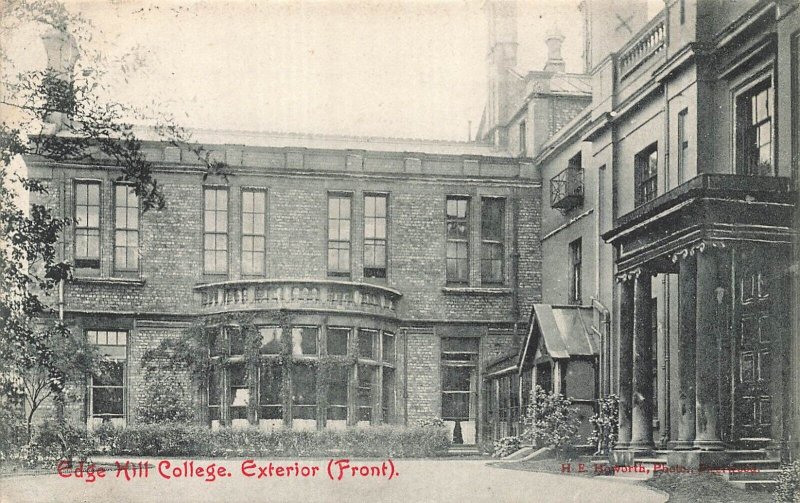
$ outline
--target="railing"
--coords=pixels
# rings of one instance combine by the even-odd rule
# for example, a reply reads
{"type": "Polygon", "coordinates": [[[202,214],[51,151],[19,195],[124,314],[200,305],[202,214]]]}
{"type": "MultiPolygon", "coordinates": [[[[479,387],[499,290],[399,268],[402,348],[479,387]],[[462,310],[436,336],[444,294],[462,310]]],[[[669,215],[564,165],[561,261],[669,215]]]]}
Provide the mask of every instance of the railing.
{"type": "Polygon", "coordinates": [[[356,312],[395,317],[398,299],[402,296],[399,292],[379,285],[341,281],[285,280],[241,280],[197,285],[195,289],[200,295],[201,311],[207,314],[230,311],[290,309],[328,311],[356,312]]]}
{"type": "Polygon", "coordinates": [[[568,167],[553,177],[550,181],[550,197],[551,207],[564,210],[572,208],[582,204],[584,195],[584,172],[582,168],[576,167],[568,167]]]}
{"type": "Polygon", "coordinates": [[[624,79],[645,62],[650,59],[655,55],[663,51],[666,45],[666,25],[664,12],[662,12],[647,24],[620,52],[618,58],[618,73],[620,80],[624,79]]]}

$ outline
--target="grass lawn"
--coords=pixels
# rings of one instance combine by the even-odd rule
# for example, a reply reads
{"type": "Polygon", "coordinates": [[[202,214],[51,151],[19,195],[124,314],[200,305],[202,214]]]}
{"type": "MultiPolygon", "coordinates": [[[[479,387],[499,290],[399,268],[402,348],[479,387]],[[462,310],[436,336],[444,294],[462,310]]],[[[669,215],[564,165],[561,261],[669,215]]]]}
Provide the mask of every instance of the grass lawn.
{"type": "MultiPolygon", "coordinates": [[[[773,499],[771,494],[744,490],[733,486],[719,476],[708,473],[693,474],[669,473],[658,473],[655,477],[647,481],[635,482],[668,493],[670,503],[692,503],[701,501],[705,503],[772,503],[773,499]]],[[[589,457],[577,457],[569,460],[555,459],[542,459],[529,461],[492,463],[492,466],[505,469],[563,474],[577,476],[601,476],[594,473],[589,457]],[[561,467],[565,464],[569,464],[571,468],[568,473],[561,467]],[[585,464],[585,472],[579,472],[579,463],[585,464]]]]}

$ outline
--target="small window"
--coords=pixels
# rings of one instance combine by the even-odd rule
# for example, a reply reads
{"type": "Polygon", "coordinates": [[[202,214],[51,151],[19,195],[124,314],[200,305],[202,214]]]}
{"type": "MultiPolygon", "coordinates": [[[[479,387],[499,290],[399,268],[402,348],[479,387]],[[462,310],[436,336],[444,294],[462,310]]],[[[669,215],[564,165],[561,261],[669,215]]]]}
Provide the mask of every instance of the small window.
{"type": "Polygon", "coordinates": [[[387,246],[387,197],[383,195],[365,195],[364,200],[364,278],[386,278],[387,246]]]}
{"type": "Polygon", "coordinates": [[[74,209],[75,227],[75,264],[77,268],[83,268],[100,269],[100,182],[90,181],[92,182],[76,182],[75,187],[75,205],[74,209]]]}
{"type": "Polygon", "coordinates": [[[131,185],[117,184],[115,188],[115,230],[114,253],[114,268],[118,271],[137,271],[139,267],[139,206],[138,199],[131,185]]]}
{"type": "Polygon", "coordinates": [[[316,372],[316,366],[301,364],[296,364],[292,366],[292,415],[294,419],[299,419],[312,420],[316,419],[316,395],[317,391],[316,372]]]}
{"type": "Polygon", "coordinates": [[[346,277],[350,275],[350,247],[351,231],[350,227],[351,219],[351,197],[347,195],[332,195],[328,199],[328,275],[333,276],[346,277]]]}
{"type": "Polygon", "coordinates": [[[372,412],[374,400],[374,385],[376,368],[368,365],[358,365],[357,369],[358,375],[358,422],[372,422],[372,412]]]}
{"type": "Polygon", "coordinates": [[[246,368],[244,363],[230,364],[229,371],[229,407],[231,420],[247,420],[247,409],[250,399],[250,390],[248,385],[246,368]]]}
{"type": "Polygon", "coordinates": [[[468,284],[469,280],[469,221],[468,217],[469,199],[464,197],[450,196],[446,202],[446,230],[447,238],[446,261],[446,270],[447,282],[453,284],[468,284]]]}
{"type": "Polygon", "coordinates": [[[385,363],[394,364],[396,356],[395,353],[395,339],[394,334],[387,332],[383,332],[383,343],[382,347],[383,355],[383,360],[385,363]]]}
{"type": "Polygon", "coordinates": [[[653,144],[635,156],[635,205],[639,206],[653,200],[657,196],[658,164],[658,155],[657,144],[653,144]]]}
{"type": "Polygon", "coordinates": [[[527,132],[526,121],[522,120],[519,124],[519,150],[521,155],[523,156],[527,155],[527,145],[526,147],[527,139],[527,132]]]}
{"type": "Polygon", "coordinates": [[[773,101],[773,91],[770,79],[767,79],[736,98],[737,156],[737,170],[738,174],[768,176],[774,175],[773,164],[773,122],[772,118],[774,106],[773,101]]]}
{"type": "Polygon", "coordinates": [[[239,327],[227,327],[224,329],[229,345],[229,355],[243,355],[245,350],[245,335],[243,330],[239,327]]]}
{"type": "Polygon", "coordinates": [[[347,417],[348,380],[351,367],[341,366],[335,366],[331,368],[330,379],[328,386],[327,403],[328,401],[327,420],[345,421],[347,417]]]}
{"type": "Polygon", "coordinates": [[[228,270],[228,194],[225,188],[205,188],[204,193],[204,273],[209,274],[227,274],[228,270]]]}
{"type": "Polygon", "coordinates": [[[582,277],[582,242],[580,238],[569,244],[570,272],[570,286],[569,299],[571,304],[579,304],[581,301],[582,277]]]}
{"type": "Polygon", "coordinates": [[[241,210],[242,232],[241,266],[243,275],[264,275],[265,271],[266,241],[266,194],[263,190],[245,189],[242,192],[242,206],[241,210]]]}
{"type": "Polygon", "coordinates": [[[346,355],[348,351],[348,341],[351,330],[347,328],[336,328],[330,327],[327,331],[327,353],[330,355],[346,355]]]}
{"type": "Polygon", "coordinates": [[[259,419],[276,420],[282,419],[282,413],[283,411],[281,393],[282,385],[282,370],[280,366],[276,365],[263,365],[260,370],[259,393],[259,419]]]}
{"type": "Polygon", "coordinates": [[[292,355],[306,355],[317,356],[317,343],[318,331],[316,327],[292,327],[292,355]]]}
{"type": "Polygon", "coordinates": [[[502,284],[504,279],[504,255],[505,199],[485,198],[482,200],[481,219],[481,280],[483,284],[502,284]]]}
{"type": "Polygon", "coordinates": [[[115,419],[124,419],[125,415],[124,405],[125,395],[125,364],[121,361],[111,361],[103,363],[101,371],[92,377],[90,393],[90,414],[94,422],[111,422],[115,419]]]}
{"type": "Polygon", "coordinates": [[[376,360],[376,346],[377,332],[372,330],[360,330],[359,333],[358,343],[359,351],[359,357],[363,358],[376,360]]]}
{"type": "Polygon", "coordinates": [[[271,326],[273,327],[260,327],[259,330],[261,337],[261,345],[260,352],[261,354],[276,355],[282,352],[282,327],[271,326]]]}
{"type": "Polygon", "coordinates": [[[677,180],[678,184],[682,184],[686,179],[686,171],[688,167],[688,151],[689,145],[686,128],[687,126],[687,121],[688,109],[682,109],[678,115],[678,145],[679,149],[678,158],[678,167],[677,180]]]}

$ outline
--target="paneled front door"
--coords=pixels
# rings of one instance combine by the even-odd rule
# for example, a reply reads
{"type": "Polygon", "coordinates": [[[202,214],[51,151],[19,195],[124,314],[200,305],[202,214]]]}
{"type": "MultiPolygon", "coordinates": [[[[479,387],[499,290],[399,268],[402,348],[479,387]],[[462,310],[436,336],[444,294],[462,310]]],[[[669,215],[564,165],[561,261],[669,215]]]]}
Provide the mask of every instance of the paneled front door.
{"type": "Polygon", "coordinates": [[[734,392],[734,437],[742,440],[771,438],[772,432],[773,402],[772,389],[774,349],[778,339],[778,331],[771,310],[773,299],[770,294],[768,268],[755,254],[746,254],[741,255],[740,270],[737,279],[737,301],[740,312],[735,353],[736,368],[733,377],[735,385],[734,392]]]}

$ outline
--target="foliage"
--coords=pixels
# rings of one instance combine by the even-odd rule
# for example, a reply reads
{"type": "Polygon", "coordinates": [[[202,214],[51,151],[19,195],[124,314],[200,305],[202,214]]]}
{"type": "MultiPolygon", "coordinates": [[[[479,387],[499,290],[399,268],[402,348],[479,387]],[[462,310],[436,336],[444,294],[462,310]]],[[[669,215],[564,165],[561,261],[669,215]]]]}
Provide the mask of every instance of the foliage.
{"type": "Polygon", "coordinates": [[[529,403],[522,418],[525,430],[521,436],[524,441],[533,443],[538,446],[552,447],[557,451],[562,451],[571,446],[578,431],[579,421],[576,411],[571,406],[571,401],[560,394],[545,391],[542,387],[538,385],[532,389],[529,403]]]}
{"type": "Polygon", "coordinates": [[[67,460],[71,462],[80,461],[85,461],[94,449],[94,440],[92,436],[84,426],[78,426],[65,422],[46,421],[38,427],[38,431],[28,450],[26,462],[27,466],[45,466],[52,467],[60,460],[67,460]]]}
{"type": "Polygon", "coordinates": [[[446,428],[446,424],[441,418],[435,417],[428,417],[417,420],[416,425],[420,427],[429,427],[446,428]]]}
{"type": "Polygon", "coordinates": [[[446,452],[450,444],[446,428],[428,426],[422,427],[406,427],[386,425],[361,428],[350,428],[342,430],[298,431],[283,428],[267,431],[253,427],[244,429],[226,428],[211,430],[203,426],[184,424],[151,424],[147,425],[135,425],[124,428],[106,427],[97,431],[97,444],[103,452],[113,455],[144,456],[214,456],[231,457],[254,456],[283,456],[287,457],[343,455],[389,457],[422,457],[439,456],[446,452]]]}
{"type": "Polygon", "coordinates": [[[150,372],[145,375],[145,386],[144,393],[136,412],[137,421],[146,424],[173,422],[184,423],[191,422],[194,418],[194,408],[184,380],[174,372],[159,370],[154,372],[150,372]]]}
{"type": "Polygon", "coordinates": [[[609,454],[615,445],[618,437],[619,417],[619,399],[614,393],[606,397],[598,399],[598,412],[589,419],[594,428],[588,439],[589,442],[597,447],[595,455],[605,454],[609,454]]]}
{"type": "Polygon", "coordinates": [[[16,458],[18,457],[21,449],[28,441],[28,437],[26,425],[22,412],[15,404],[4,403],[0,408],[0,462],[16,458]]]}
{"type": "Polygon", "coordinates": [[[519,437],[514,436],[510,437],[503,437],[494,442],[492,456],[496,458],[503,458],[517,451],[521,448],[521,441],[519,437]]]}
{"type": "Polygon", "coordinates": [[[777,478],[777,486],[774,495],[775,501],[781,503],[795,503],[800,501],[800,472],[800,459],[793,462],[782,466],[777,478]]]}

